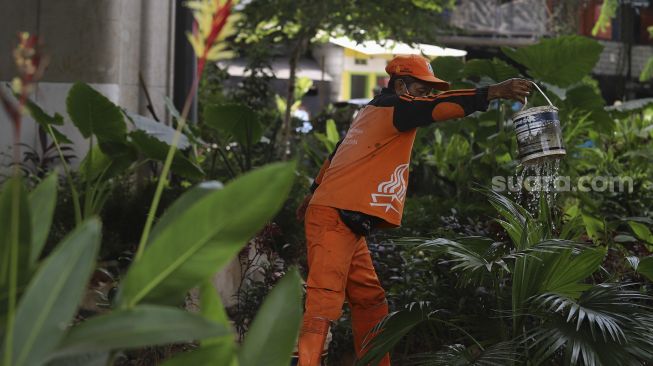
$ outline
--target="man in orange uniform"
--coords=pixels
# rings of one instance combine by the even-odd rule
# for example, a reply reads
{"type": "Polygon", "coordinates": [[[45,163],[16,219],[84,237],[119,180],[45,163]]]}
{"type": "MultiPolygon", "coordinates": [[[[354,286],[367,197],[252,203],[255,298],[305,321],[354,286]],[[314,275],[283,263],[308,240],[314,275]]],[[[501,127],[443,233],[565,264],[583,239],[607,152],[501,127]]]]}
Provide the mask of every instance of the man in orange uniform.
{"type": "MultiPolygon", "coordinates": [[[[418,55],[394,57],[385,68],[391,78],[386,88],[361,110],[334,151],[324,163],[311,188],[312,192],[296,212],[300,220],[304,215],[309,269],[304,317],[298,344],[299,366],[318,366],[330,324],[341,316],[343,302],[346,298],[351,308],[354,345],[359,359],[364,353],[361,346],[367,334],[388,312],[385,294],[376,275],[365,239],[370,229],[400,227],[407,186],[409,162],[417,128],[436,122],[463,117],[476,111],[486,111],[490,100],[500,98],[516,99],[522,102],[530,92],[532,84],[528,80],[512,79],[484,88],[446,91],[432,96],[431,90],[449,90],[449,84],[435,76],[428,60],[418,55]]],[[[379,365],[390,365],[387,354],[379,365]]]]}

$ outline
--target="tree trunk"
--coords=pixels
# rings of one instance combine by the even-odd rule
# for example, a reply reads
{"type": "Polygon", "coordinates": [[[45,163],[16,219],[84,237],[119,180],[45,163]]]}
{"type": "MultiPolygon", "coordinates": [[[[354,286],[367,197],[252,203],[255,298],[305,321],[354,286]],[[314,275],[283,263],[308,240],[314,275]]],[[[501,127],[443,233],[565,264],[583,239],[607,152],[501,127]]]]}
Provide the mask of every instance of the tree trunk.
{"type": "Polygon", "coordinates": [[[296,44],[291,53],[289,61],[289,75],[286,99],[286,109],[284,115],[278,146],[278,150],[281,160],[288,160],[291,155],[290,142],[292,129],[291,128],[291,108],[295,101],[296,70],[299,59],[301,56],[308,39],[305,32],[302,32],[298,37],[296,44]]]}

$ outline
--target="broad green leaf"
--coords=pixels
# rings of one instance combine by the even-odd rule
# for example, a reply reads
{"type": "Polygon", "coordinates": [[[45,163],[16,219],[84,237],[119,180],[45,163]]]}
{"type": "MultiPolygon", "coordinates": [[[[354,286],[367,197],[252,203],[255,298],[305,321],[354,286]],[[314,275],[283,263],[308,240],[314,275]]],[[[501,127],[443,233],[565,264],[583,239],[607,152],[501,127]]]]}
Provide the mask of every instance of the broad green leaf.
{"type": "Polygon", "coordinates": [[[572,35],[542,40],[536,44],[517,49],[502,47],[502,51],[513,60],[527,67],[529,74],[536,79],[563,87],[569,86],[582,80],[592,69],[597,62],[603,46],[595,40],[577,35],[572,35]]]}
{"type": "Polygon", "coordinates": [[[119,175],[126,171],[131,166],[135,159],[135,157],[128,155],[116,155],[110,156],[104,153],[100,146],[95,145],[87,154],[80,164],[79,173],[84,181],[95,181],[99,179],[102,181],[106,181],[119,175]]]}
{"type": "Polygon", "coordinates": [[[233,137],[235,141],[244,146],[250,146],[260,141],[263,132],[263,128],[255,111],[244,105],[232,104],[226,105],[208,105],[204,111],[204,122],[208,126],[216,130],[227,134],[233,137]]]}
{"type": "MultiPolygon", "coordinates": [[[[328,119],[326,123],[326,136],[331,143],[333,143],[334,148],[340,138],[335,121],[332,119],[328,119]]],[[[330,152],[333,150],[329,151],[330,152]]]]}
{"type": "Polygon", "coordinates": [[[94,353],[75,355],[66,357],[58,358],[50,362],[48,362],[46,366],[106,366],[109,358],[109,352],[101,352],[99,353],[94,353]]]}
{"type": "Polygon", "coordinates": [[[248,331],[239,353],[240,366],[256,366],[260,365],[277,366],[285,366],[290,363],[290,359],[297,337],[302,315],[302,302],[301,281],[297,269],[292,269],[284,277],[267,296],[248,331]]]}
{"type": "Polygon", "coordinates": [[[49,125],[64,125],[64,120],[62,115],[56,113],[52,116],[48,115],[42,108],[31,100],[27,98],[25,105],[26,109],[30,112],[31,117],[40,125],[45,128],[49,125]]]}
{"type": "MultiPolygon", "coordinates": [[[[144,132],[148,135],[154,137],[160,141],[166,143],[167,145],[171,145],[176,131],[174,128],[150,118],[143,116],[126,112],[123,113],[131,120],[137,129],[144,132]]],[[[177,147],[181,150],[187,149],[190,145],[188,137],[183,134],[181,134],[178,141],[177,147]]]]}
{"type": "Polygon", "coordinates": [[[567,115],[572,111],[578,111],[581,113],[590,112],[589,119],[595,122],[595,128],[600,128],[601,131],[607,131],[612,122],[610,115],[604,110],[605,102],[602,96],[591,86],[586,84],[582,84],[567,91],[566,98],[561,107],[563,111],[561,114],[561,123],[566,123],[573,124],[578,122],[573,120],[564,120],[567,115]],[[564,114],[564,111],[569,112],[564,114]]]}
{"type": "Polygon", "coordinates": [[[17,260],[16,266],[18,273],[18,283],[26,282],[31,255],[30,251],[31,243],[31,224],[27,194],[25,187],[19,177],[12,177],[5,182],[0,193],[0,297],[4,297],[8,292],[9,276],[11,252],[12,243],[14,243],[17,254],[16,256],[17,260]]]}
{"type": "Polygon", "coordinates": [[[88,85],[83,83],[75,83],[70,90],[66,101],[68,113],[72,121],[86,139],[95,135],[99,142],[112,142],[121,143],[125,142],[127,129],[120,109],[107,98],[103,95],[88,85]]]}
{"type": "Polygon", "coordinates": [[[488,77],[496,82],[501,82],[505,80],[519,76],[519,71],[503,61],[496,58],[490,60],[486,59],[476,59],[470,60],[465,63],[464,72],[465,76],[469,78],[474,76],[479,77],[487,76],[488,77]]]}
{"type": "MultiPolygon", "coordinates": [[[[141,130],[130,132],[130,136],[135,146],[148,158],[160,161],[165,161],[170,145],[153,136],[149,135],[145,132],[141,130]]],[[[172,171],[189,179],[201,179],[204,175],[204,174],[201,168],[186,157],[178,150],[176,150],[171,167],[172,171]]]]}
{"type": "Polygon", "coordinates": [[[648,227],[644,224],[637,222],[633,221],[629,221],[628,223],[631,229],[637,238],[646,242],[649,244],[653,244],[653,235],[648,227]]]}
{"type": "Polygon", "coordinates": [[[46,113],[35,103],[28,99],[25,106],[30,113],[31,117],[53,138],[56,138],[57,142],[70,144],[73,142],[68,137],[56,129],[53,125],[64,125],[64,117],[57,113],[51,116],[46,113]]]}
{"type": "Polygon", "coordinates": [[[30,264],[34,265],[37,261],[46,242],[50,229],[57,197],[57,185],[58,177],[57,173],[53,173],[39,184],[29,196],[29,201],[31,217],[32,236],[31,240],[32,244],[30,250],[30,264]]]}
{"type": "Polygon", "coordinates": [[[588,236],[594,240],[599,240],[603,237],[604,227],[604,222],[592,216],[582,213],[582,217],[588,236]]]}
{"type": "Polygon", "coordinates": [[[653,282],[653,257],[646,257],[640,259],[636,271],[646,277],[648,280],[653,282]]]}
{"type": "Polygon", "coordinates": [[[465,66],[463,62],[462,58],[458,57],[446,56],[441,56],[434,59],[431,63],[434,73],[437,77],[441,79],[449,82],[460,81],[463,77],[463,70],[465,66]]]}
{"type": "MultiPolygon", "coordinates": [[[[235,338],[235,334],[229,334],[224,336],[206,339],[201,342],[200,348],[196,351],[180,355],[164,365],[200,365],[204,364],[237,365],[237,358],[235,338]]],[[[202,315],[207,319],[229,328],[231,325],[220,298],[211,280],[206,278],[200,286],[200,310],[202,315]]]]}
{"type": "Polygon", "coordinates": [[[123,306],[132,306],[140,302],[168,302],[181,300],[186,290],[196,285],[217,271],[230,260],[255,233],[280,209],[288,194],[294,178],[294,163],[275,163],[246,174],[231,182],[223,189],[210,193],[183,212],[172,222],[160,231],[156,238],[151,241],[140,260],[134,263],[123,280],[121,289],[120,302],[123,306]]]}
{"type": "Polygon", "coordinates": [[[199,184],[187,191],[181,196],[169,207],[166,210],[153,228],[149,238],[149,242],[152,242],[164,228],[171,224],[179,216],[207,195],[218,190],[223,188],[223,184],[216,181],[207,181],[199,184]]]}
{"type": "Polygon", "coordinates": [[[226,344],[216,345],[176,355],[171,359],[162,364],[162,366],[187,366],[191,365],[196,366],[208,366],[212,365],[229,366],[237,366],[238,362],[235,354],[233,340],[231,345],[226,344]]]}
{"type": "Polygon", "coordinates": [[[216,289],[210,279],[205,279],[200,286],[200,310],[202,315],[206,318],[217,323],[227,326],[229,325],[229,319],[222,304],[222,302],[216,289]]]}
{"type": "Polygon", "coordinates": [[[604,249],[585,249],[579,254],[575,256],[569,251],[547,255],[547,260],[543,263],[545,272],[542,278],[539,293],[555,293],[565,295],[577,299],[581,292],[592,286],[581,282],[598,270],[606,253],[604,249]]]}
{"type": "Polygon", "coordinates": [[[640,74],[639,79],[640,82],[645,82],[650,79],[653,78],[653,58],[649,58],[647,61],[640,74]]]}
{"type": "Polygon", "coordinates": [[[64,334],[67,325],[72,319],[86,288],[86,284],[95,266],[95,262],[100,243],[101,225],[98,220],[92,219],[83,223],[65,238],[55,250],[44,262],[29,284],[20,302],[16,316],[17,327],[14,331],[13,366],[42,364],[54,349],[64,334]]]}
{"type": "Polygon", "coordinates": [[[229,334],[229,330],[222,325],[211,322],[198,315],[174,307],[154,306],[144,306],[135,307],[130,309],[116,310],[108,314],[91,318],[72,328],[67,335],[61,342],[56,352],[57,357],[66,355],[109,351],[114,350],[135,348],[181,342],[187,342],[229,334]]]}

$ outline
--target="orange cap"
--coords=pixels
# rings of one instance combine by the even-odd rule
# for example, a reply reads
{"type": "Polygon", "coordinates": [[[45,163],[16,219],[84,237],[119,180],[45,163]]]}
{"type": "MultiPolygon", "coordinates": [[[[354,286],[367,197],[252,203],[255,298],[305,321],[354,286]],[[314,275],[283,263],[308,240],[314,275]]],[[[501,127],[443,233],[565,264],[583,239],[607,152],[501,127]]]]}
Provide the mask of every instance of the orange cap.
{"type": "Polygon", "coordinates": [[[433,70],[429,61],[425,58],[419,55],[400,55],[393,58],[386,66],[385,70],[390,76],[399,75],[407,75],[428,83],[433,84],[433,87],[438,90],[448,90],[451,85],[447,82],[435,77],[433,70]]]}

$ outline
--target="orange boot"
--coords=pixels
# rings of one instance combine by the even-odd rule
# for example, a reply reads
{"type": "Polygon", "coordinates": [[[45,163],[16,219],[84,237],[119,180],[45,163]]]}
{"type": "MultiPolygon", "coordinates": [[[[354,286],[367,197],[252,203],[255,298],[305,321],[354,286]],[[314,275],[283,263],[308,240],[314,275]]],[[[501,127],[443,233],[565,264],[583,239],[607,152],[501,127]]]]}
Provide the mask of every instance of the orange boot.
{"type": "Polygon", "coordinates": [[[321,357],[327,336],[331,323],[328,319],[319,317],[312,317],[307,319],[304,319],[300,333],[298,345],[298,356],[299,354],[298,366],[321,366],[321,357]]]}
{"type": "MultiPolygon", "coordinates": [[[[358,359],[362,358],[366,352],[366,350],[362,350],[362,343],[369,343],[370,339],[374,337],[374,333],[368,336],[368,332],[382,319],[388,314],[388,307],[387,302],[384,302],[371,308],[367,308],[354,305],[351,306],[352,314],[352,326],[355,350],[358,359]]],[[[383,366],[390,366],[390,361],[389,354],[386,354],[380,361],[378,365],[383,366]]]]}

